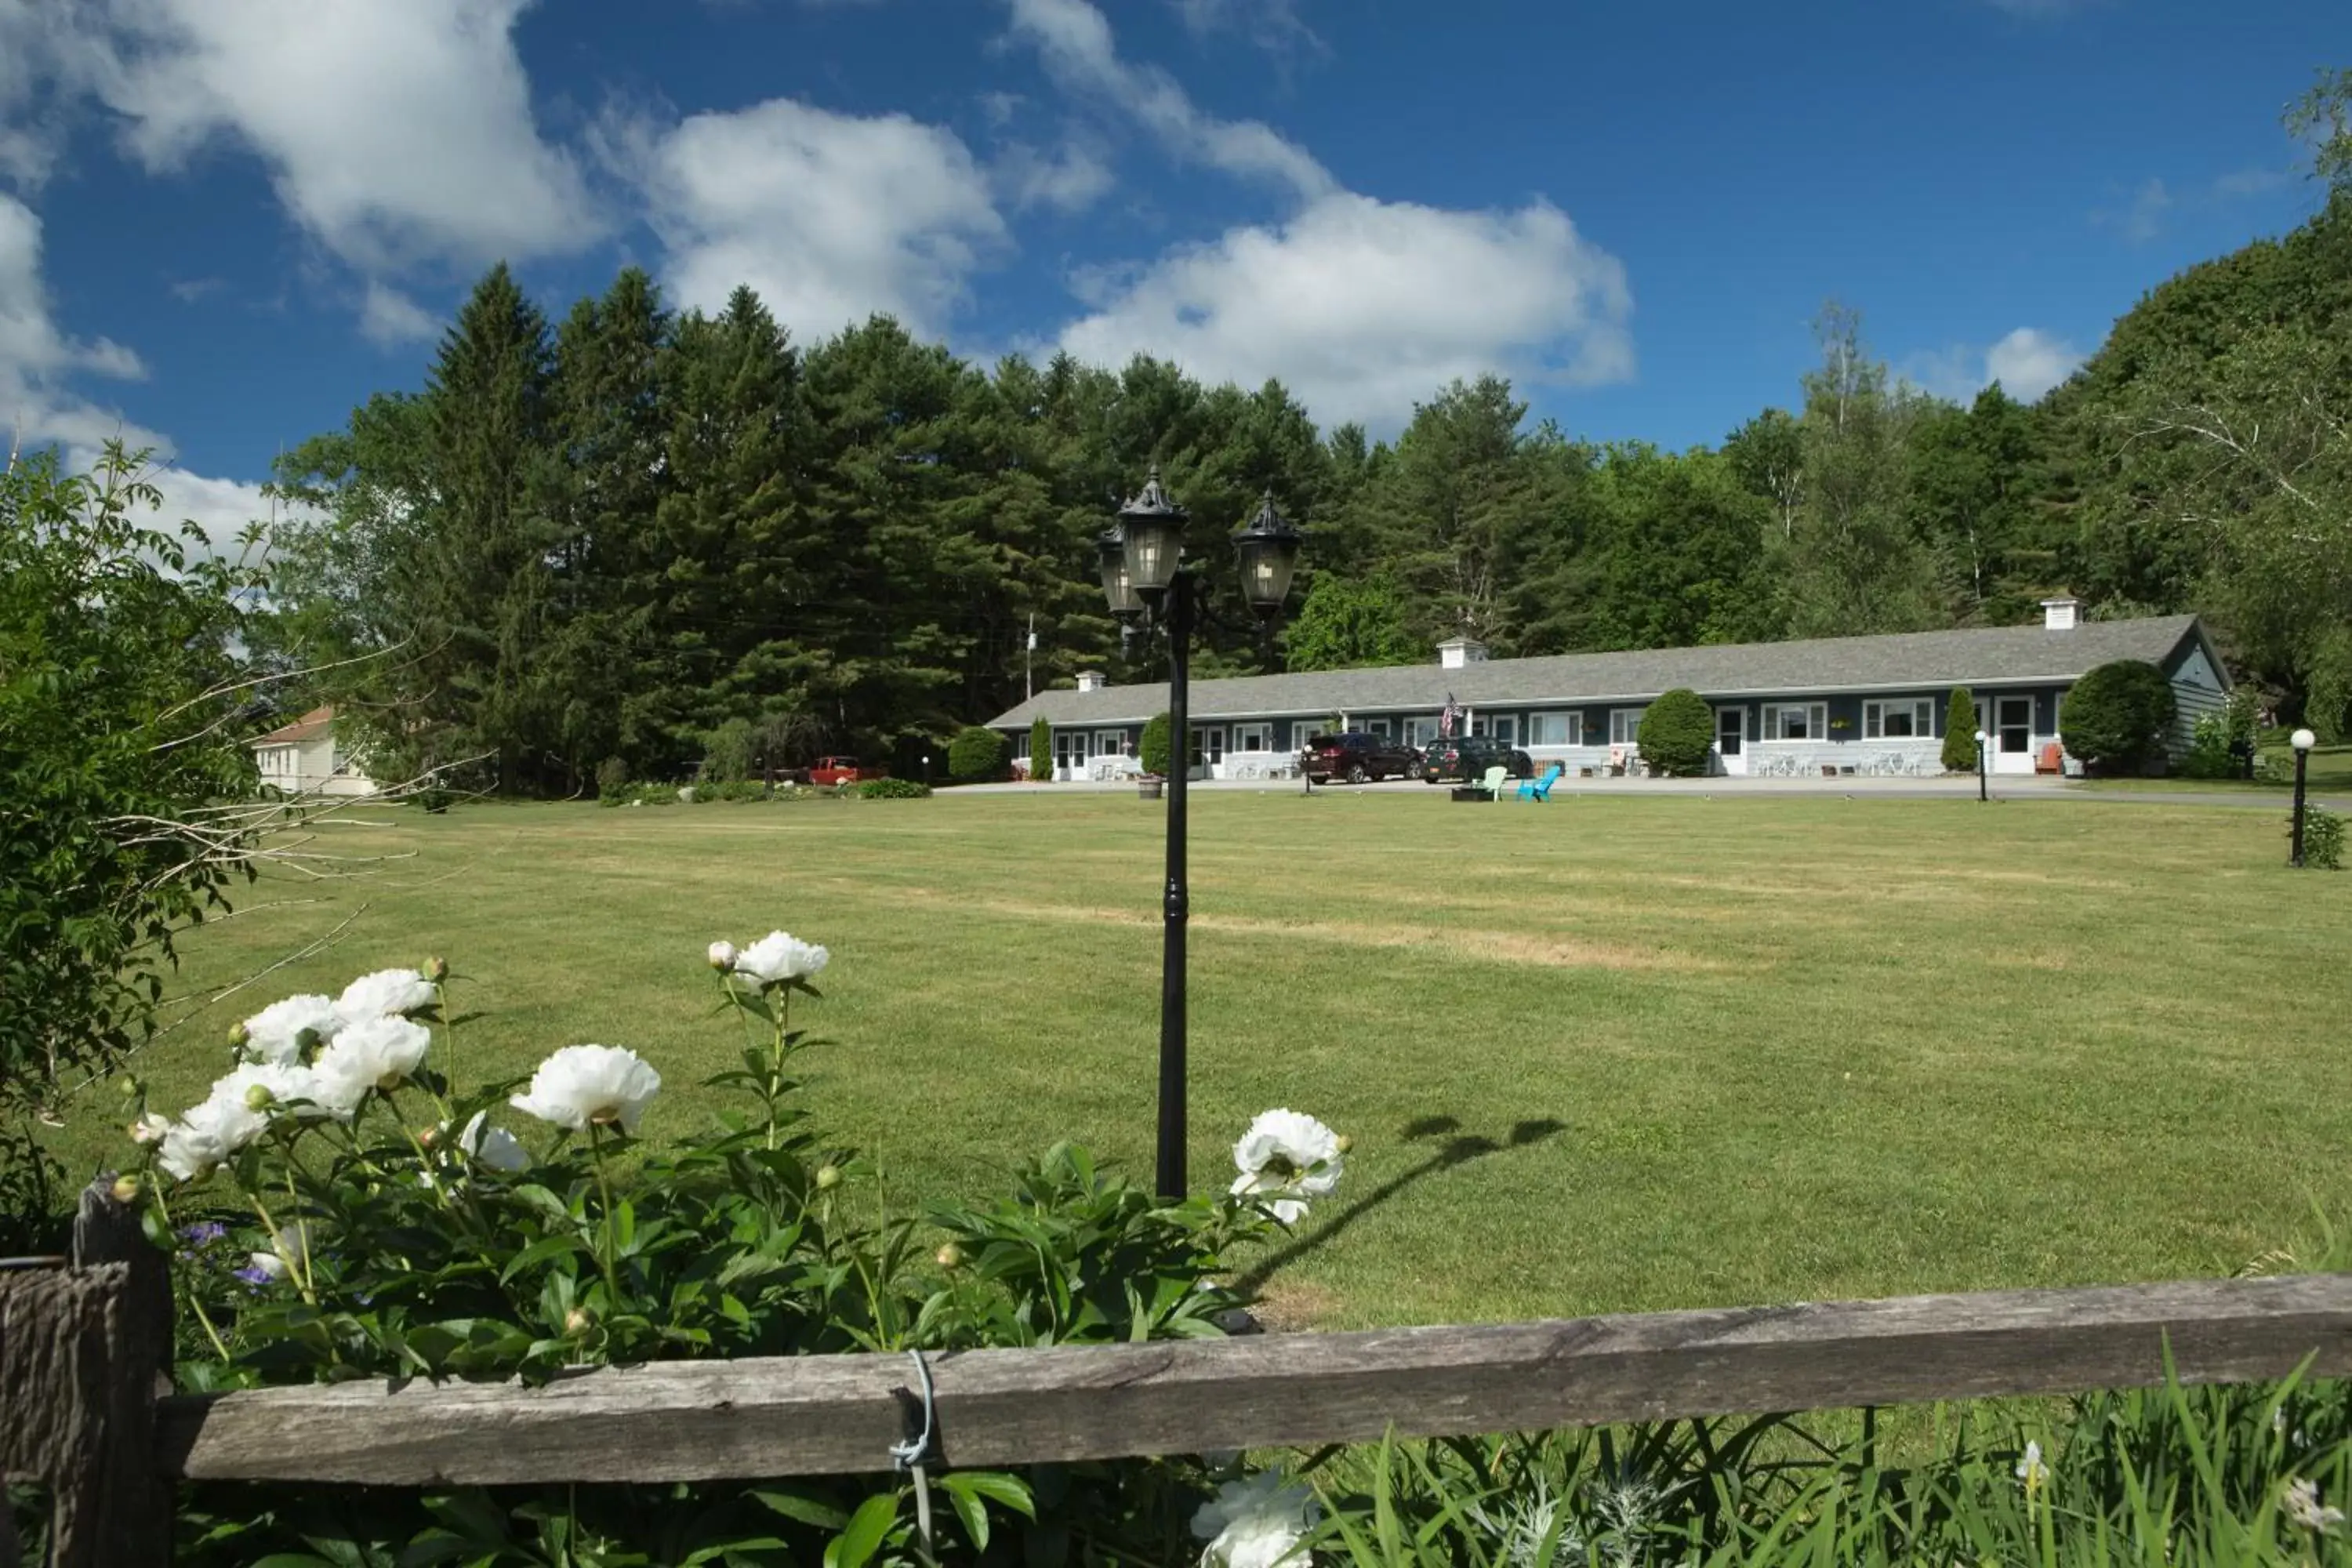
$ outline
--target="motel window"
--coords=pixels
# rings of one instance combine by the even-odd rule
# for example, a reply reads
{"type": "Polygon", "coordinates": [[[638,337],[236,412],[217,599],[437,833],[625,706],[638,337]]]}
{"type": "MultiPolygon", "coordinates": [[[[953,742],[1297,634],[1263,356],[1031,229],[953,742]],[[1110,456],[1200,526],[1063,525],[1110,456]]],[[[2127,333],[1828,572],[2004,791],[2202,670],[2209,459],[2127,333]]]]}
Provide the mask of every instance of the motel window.
{"type": "Polygon", "coordinates": [[[1403,737],[1407,743],[1418,749],[1425,749],[1438,739],[1439,720],[1436,716],[1410,717],[1404,721],[1403,737]]]}
{"type": "Polygon", "coordinates": [[[1762,738],[1768,741],[1788,741],[1822,740],[1828,737],[1826,703],[1766,704],[1762,710],[1762,738]]]}
{"type": "Polygon", "coordinates": [[[1096,731],[1094,738],[1094,754],[1097,756],[1113,757],[1123,754],[1126,744],[1126,736],[1123,731],[1096,731]]]}
{"type": "Polygon", "coordinates": [[[1335,727],[1327,720],[1298,720],[1291,722],[1293,750],[1304,750],[1313,736],[1329,731],[1335,727]]]}
{"type": "Polygon", "coordinates": [[[1516,736],[1516,717],[1508,715],[1488,716],[1481,715],[1474,720],[1473,733],[1476,735],[1488,736],[1506,744],[1513,743],[1516,736]]]}
{"type": "Polygon", "coordinates": [[[1265,752],[1272,750],[1272,726],[1265,723],[1241,724],[1234,728],[1232,741],[1233,750],[1238,752],[1265,752]]]}
{"type": "Polygon", "coordinates": [[[1583,744],[1582,729],[1583,714],[1580,711],[1537,713],[1529,716],[1528,729],[1528,744],[1539,746],[1575,746],[1583,744]]]}
{"type": "Polygon", "coordinates": [[[1391,737],[1391,721],[1385,718],[1368,720],[1364,724],[1365,732],[1384,739],[1391,737]]]}
{"type": "Polygon", "coordinates": [[[1864,705],[1864,731],[1865,739],[1922,738],[1933,735],[1933,700],[1927,699],[1895,701],[1870,701],[1864,705]]]}
{"type": "Polygon", "coordinates": [[[1614,745],[1637,745],[1640,723],[1646,711],[1646,707],[1639,709],[1616,709],[1610,711],[1610,744],[1614,745]]]}

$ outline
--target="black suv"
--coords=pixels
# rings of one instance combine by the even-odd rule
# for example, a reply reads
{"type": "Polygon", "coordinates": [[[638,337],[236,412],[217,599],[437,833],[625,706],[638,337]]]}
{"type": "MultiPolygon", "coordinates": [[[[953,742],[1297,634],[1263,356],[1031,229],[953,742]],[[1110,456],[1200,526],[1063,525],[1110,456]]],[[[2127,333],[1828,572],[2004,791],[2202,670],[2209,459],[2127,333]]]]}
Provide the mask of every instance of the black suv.
{"type": "Polygon", "coordinates": [[[1481,781],[1488,769],[1502,765],[1514,779],[1532,776],[1535,769],[1528,752],[1488,736],[1469,736],[1435,741],[1423,752],[1420,774],[1426,783],[1434,784],[1449,779],[1472,782],[1481,781]]]}
{"type": "Polygon", "coordinates": [[[1362,731],[1311,736],[1299,754],[1302,771],[1311,783],[1328,783],[1337,778],[1358,784],[1412,775],[1421,765],[1421,754],[1412,746],[1362,731]]]}

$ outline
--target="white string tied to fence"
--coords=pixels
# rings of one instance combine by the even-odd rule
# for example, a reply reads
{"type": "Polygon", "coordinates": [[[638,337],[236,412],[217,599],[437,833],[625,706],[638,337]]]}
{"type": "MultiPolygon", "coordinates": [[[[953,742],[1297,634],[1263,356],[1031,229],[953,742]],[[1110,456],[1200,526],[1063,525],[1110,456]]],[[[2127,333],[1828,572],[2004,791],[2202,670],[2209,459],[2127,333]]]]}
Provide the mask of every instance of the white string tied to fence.
{"type": "Polygon", "coordinates": [[[919,1535],[927,1556],[934,1552],[932,1517],[925,1467],[934,1440],[936,1415],[935,1391],[931,1375],[920,1351],[911,1349],[907,1352],[913,1361],[921,1390],[923,1425],[919,1433],[913,1438],[892,1444],[888,1451],[897,1471],[911,1473],[914,1479],[919,1535]]]}

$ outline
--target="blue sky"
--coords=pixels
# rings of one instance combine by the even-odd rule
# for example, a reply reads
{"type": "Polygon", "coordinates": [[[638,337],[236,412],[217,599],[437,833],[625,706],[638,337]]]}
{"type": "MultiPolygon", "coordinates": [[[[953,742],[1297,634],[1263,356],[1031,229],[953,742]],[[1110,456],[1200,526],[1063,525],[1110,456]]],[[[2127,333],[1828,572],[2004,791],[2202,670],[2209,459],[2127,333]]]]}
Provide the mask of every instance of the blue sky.
{"type": "Polygon", "coordinates": [[[552,314],[635,261],[689,305],[751,281],[803,342],[881,309],[976,357],[1067,347],[1107,363],[1149,349],[1210,380],[1282,377],[1327,425],[1349,417],[1391,433],[1447,377],[1498,369],[1572,434],[1683,445],[1716,439],[1762,405],[1792,400],[1819,305],[1832,295],[1861,309],[1874,348],[1922,386],[1964,397],[1990,377],[2038,396],[2147,289],[2184,265],[2301,222],[2316,200],[2277,116],[2319,66],[2352,63],[2352,26],[2321,0],[1823,0],[1512,4],[1482,0],[0,0],[0,419],[79,449],[118,428],[173,453],[172,508],[215,523],[244,515],[277,447],[338,424],[371,391],[417,385],[441,324],[486,263],[506,257],[552,314]]]}

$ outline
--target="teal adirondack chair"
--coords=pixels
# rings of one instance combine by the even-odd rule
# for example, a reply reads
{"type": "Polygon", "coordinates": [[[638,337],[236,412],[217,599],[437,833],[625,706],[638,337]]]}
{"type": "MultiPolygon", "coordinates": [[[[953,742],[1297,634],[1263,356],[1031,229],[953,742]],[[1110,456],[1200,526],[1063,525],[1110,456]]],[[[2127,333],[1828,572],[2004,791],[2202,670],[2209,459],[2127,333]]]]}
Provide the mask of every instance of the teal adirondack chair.
{"type": "Polygon", "coordinates": [[[1521,780],[1517,794],[1517,799],[1538,802],[1547,802],[1553,784],[1566,771],[1561,764],[1554,763],[1538,780],[1521,780]]]}

